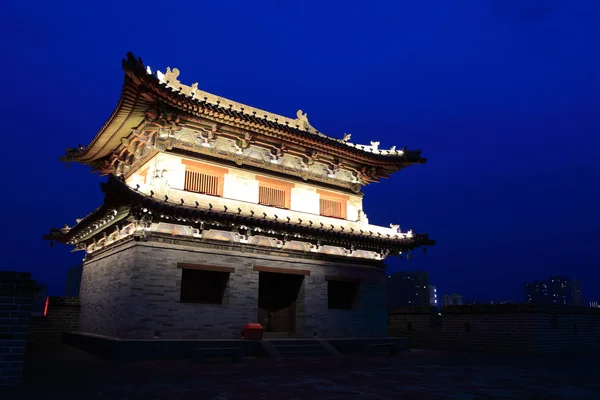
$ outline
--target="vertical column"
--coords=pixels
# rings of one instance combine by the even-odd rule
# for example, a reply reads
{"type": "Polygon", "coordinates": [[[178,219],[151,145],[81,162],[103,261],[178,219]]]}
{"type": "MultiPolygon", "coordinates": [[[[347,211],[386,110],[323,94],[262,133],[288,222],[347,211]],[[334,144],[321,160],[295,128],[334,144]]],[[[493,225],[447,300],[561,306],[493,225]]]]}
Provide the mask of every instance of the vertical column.
{"type": "Polygon", "coordinates": [[[35,282],[31,278],[30,273],[0,271],[0,386],[11,386],[19,384],[22,376],[28,330],[33,296],[37,289],[35,282]]]}

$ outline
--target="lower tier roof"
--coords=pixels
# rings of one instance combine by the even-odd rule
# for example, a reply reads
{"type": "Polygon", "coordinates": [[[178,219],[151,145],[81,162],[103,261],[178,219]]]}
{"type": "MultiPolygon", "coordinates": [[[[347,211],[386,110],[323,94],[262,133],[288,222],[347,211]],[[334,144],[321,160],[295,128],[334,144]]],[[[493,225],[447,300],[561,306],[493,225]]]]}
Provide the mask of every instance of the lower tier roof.
{"type": "Polygon", "coordinates": [[[151,217],[153,222],[164,222],[177,223],[203,229],[235,230],[241,232],[258,232],[262,235],[283,238],[301,238],[311,243],[374,251],[385,251],[391,254],[408,251],[417,247],[434,245],[435,241],[429,239],[427,234],[418,234],[396,237],[355,230],[351,232],[340,226],[312,226],[279,218],[275,214],[271,215],[264,214],[242,215],[235,211],[200,208],[196,205],[188,205],[176,200],[162,199],[147,195],[127,186],[125,182],[110,174],[107,182],[100,185],[105,197],[104,204],[71,228],[53,229],[43,239],[69,244],[78,244],[94,238],[110,225],[151,217]]]}

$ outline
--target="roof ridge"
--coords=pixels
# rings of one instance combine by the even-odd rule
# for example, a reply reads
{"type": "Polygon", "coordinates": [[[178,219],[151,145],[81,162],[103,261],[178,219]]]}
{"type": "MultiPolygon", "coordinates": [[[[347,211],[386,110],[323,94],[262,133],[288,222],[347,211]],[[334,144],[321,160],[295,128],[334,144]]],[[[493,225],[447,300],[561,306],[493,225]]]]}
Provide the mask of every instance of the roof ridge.
{"type": "Polygon", "coordinates": [[[369,145],[350,143],[351,134],[345,133],[342,139],[331,137],[320,132],[309,123],[307,113],[299,109],[296,113],[296,118],[294,119],[251,106],[220,96],[204,91],[198,88],[198,81],[189,86],[184,84],[179,80],[180,72],[178,68],[167,67],[165,73],[157,69],[154,73],[150,66],[145,66],[141,58],[135,58],[132,53],[128,53],[127,58],[124,62],[124,68],[138,69],[137,70],[155,78],[162,84],[183,95],[193,100],[202,101],[216,106],[226,108],[227,106],[231,110],[251,115],[286,126],[342,143],[352,148],[374,154],[389,155],[396,155],[401,156],[405,154],[407,150],[405,145],[402,149],[397,149],[397,146],[393,146],[389,149],[379,149],[380,141],[370,141],[369,145]]]}

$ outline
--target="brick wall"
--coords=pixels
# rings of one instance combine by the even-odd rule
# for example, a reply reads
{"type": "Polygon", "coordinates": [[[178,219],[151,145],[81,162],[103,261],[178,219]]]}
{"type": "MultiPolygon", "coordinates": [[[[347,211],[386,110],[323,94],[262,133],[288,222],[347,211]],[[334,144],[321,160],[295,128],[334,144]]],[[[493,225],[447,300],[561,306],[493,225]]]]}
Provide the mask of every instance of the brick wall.
{"type": "Polygon", "coordinates": [[[526,305],[495,305],[491,306],[453,306],[442,309],[439,316],[437,310],[429,308],[401,308],[389,312],[389,331],[391,336],[408,337],[412,347],[528,353],[550,353],[600,351],[600,313],[584,307],[538,307],[526,305]]]}
{"type": "Polygon", "coordinates": [[[56,343],[62,341],[62,333],[79,330],[79,320],[80,302],[78,297],[64,297],[50,296],[48,299],[48,308],[45,316],[35,316],[31,317],[28,339],[29,342],[56,343]]]}
{"type": "Polygon", "coordinates": [[[239,338],[243,326],[249,322],[256,322],[259,272],[253,270],[254,265],[268,267],[306,269],[311,270],[311,275],[305,277],[297,303],[297,336],[304,337],[333,337],[387,337],[387,313],[385,309],[385,272],[381,269],[332,263],[323,261],[280,256],[275,252],[260,254],[154,242],[141,242],[129,241],[98,254],[84,264],[81,288],[81,331],[117,337],[138,338],[153,338],[156,331],[163,338],[239,338]],[[223,305],[197,304],[184,304],[179,301],[182,269],[177,268],[177,263],[192,263],[236,268],[230,275],[223,305]],[[326,275],[346,275],[363,278],[360,296],[360,310],[328,310],[326,275]]]}
{"type": "Polygon", "coordinates": [[[122,329],[129,318],[127,306],[134,296],[132,292],[132,284],[135,262],[135,242],[130,241],[122,245],[109,250],[87,262],[83,266],[80,290],[81,311],[80,322],[80,329],[85,332],[117,337],[123,336],[122,329]]]}
{"type": "Polygon", "coordinates": [[[4,271],[0,271],[0,386],[8,386],[17,385],[21,379],[25,354],[28,329],[33,297],[38,288],[29,273],[24,273],[4,271]]]}

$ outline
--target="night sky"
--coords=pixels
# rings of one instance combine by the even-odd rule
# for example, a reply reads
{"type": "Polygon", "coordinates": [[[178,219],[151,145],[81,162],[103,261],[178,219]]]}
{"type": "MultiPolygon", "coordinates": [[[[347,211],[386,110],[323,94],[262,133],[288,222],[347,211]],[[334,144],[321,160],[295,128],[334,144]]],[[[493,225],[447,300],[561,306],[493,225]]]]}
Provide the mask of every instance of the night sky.
{"type": "Polygon", "coordinates": [[[600,4],[597,0],[329,1],[317,0],[133,2],[111,1],[92,4],[79,1],[6,3],[0,15],[2,86],[1,106],[4,180],[0,205],[2,219],[3,269],[32,272],[35,279],[49,284],[51,294],[63,294],[66,269],[80,263],[84,254],[62,245],[51,246],[41,238],[52,227],[71,225],[101,204],[100,177],[90,174],[90,168],[58,162],[66,148],[89,143],[116,107],[123,79],[121,60],[130,50],[154,70],[178,67],[182,83],[199,82],[200,89],[292,118],[298,108],[306,111],[313,127],[338,139],[350,132],[354,143],[382,142],[380,148],[395,146],[422,150],[429,163],[407,168],[386,181],[365,187],[364,209],[372,223],[387,226],[390,222],[428,234],[438,243],[425,254],[417,250],[412,260],[389,258],[390,271],[424,269],[440,294],[456,292],[475,300],[523,299],[523,282],[558,274],[580,279],[586,300],[600,300],[600,217],[597,209],[600,198],[600,4]]]}

